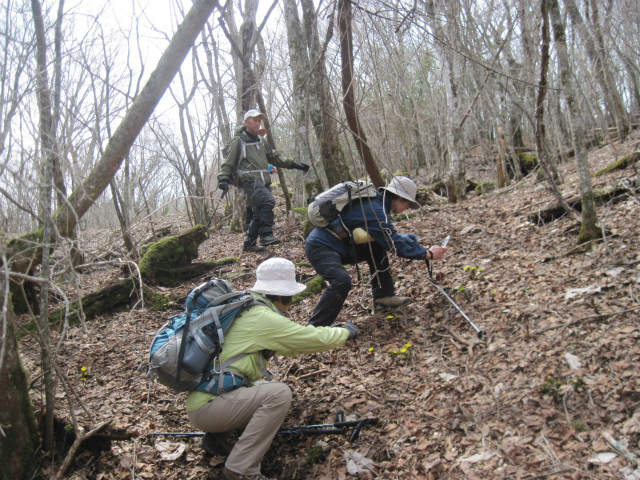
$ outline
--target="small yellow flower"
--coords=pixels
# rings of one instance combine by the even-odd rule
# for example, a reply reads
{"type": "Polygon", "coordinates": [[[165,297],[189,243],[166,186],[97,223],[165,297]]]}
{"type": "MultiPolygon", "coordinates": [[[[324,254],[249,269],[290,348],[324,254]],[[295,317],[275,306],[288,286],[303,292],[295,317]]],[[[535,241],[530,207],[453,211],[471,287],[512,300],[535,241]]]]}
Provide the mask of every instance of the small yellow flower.
{"type": "Polygon", "coordinates": [[[412,344],[409,342],[405,344],[404,347],[408,349],[408,348],[412,347],[412,344]]]}
{"type": "Polygon", "coordinates": [[[83,372],[86,372],[87,371],[87,367],[86,366],[82,366],[80,370],[83,372]]]}
{"type": "Polygon", "coordinates": [[[465,265],[463,268],[463,271],[467,272],[471,267],[469,265],[465,265]]]}
{"type": "Polygon", "coordinates": [[[371,352],[375,351],[374,350],[374,347],[369,347],[368,351],[371,352]]]}
{"type": "Polygon", "coordinates": [[[398,354],[398,350],[391,349],[387,352],[391,355],[396,355],[398,354]]]}
{"type": "Polygon", "coordinates": [[[408,349],[405,347],[404,347],[400,349],[400,353],[405,354],[407,353],[408,349]]]}
{"type": "Polygon", "coordinates": [[[393,319],[394,317],[394,315],[390,314],[385,318],[389,319],[393,319]]]}

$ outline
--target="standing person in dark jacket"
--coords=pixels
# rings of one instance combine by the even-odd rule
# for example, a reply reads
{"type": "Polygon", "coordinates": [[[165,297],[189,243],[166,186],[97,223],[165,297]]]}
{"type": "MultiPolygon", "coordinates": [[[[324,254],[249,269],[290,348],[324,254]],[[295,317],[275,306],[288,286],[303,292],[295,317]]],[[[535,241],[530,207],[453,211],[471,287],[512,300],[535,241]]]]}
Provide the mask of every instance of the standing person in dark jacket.
{"type": "Polygon", "coordinates": [[[275,200],[270,188],[271,178],[268,168],[270,164],[279,167],[290,169],[299,169],[306,173],[310,167],[303,163],[282,160],[276,151],[271,149],[269,145],[260,135],[264,134],[261,125],[264,114],[257,110],[253,109],[246,112],[244,116],[243,125],[237,128],[234,137],[218,174],[218,188],[224,192],[228,191],[230,183],[236,185],[245,192],[247,205],[250,206],[253,214],[246,233],[243,250],[257,252],[265,250],[265,246],[280,243],[273,233],[275,200]],[[260,236],[260,245],[256,242],[260,236]]]}
{"type": "Polygon", "coordinates": [[[398,234],[391,222],[390,215],[397,214],[418,206],[415,200],[417,185],[406,176],[397,176],[392,179],[388,186],[381,189],[377,197],[358,199],[354,201],[341,212],[340,216],[325,228],[316,227],[307,238],[305,246],[306,255],[316,272],[329,282],[329,286],[324,292],[309,321],[314,326],[330,325],[335,321],[352,286],[351,277],[343,265],[366,261],[370,267],[373,297],[375,306],[393,308],[402,306],[410,302],[410,297],[396,296],[387,253],[391,251],[404,258],[437,260],[443,258],[446,251],[446,247],[432,246],[427,250],[419,244],[416,234],[398,234]]]}

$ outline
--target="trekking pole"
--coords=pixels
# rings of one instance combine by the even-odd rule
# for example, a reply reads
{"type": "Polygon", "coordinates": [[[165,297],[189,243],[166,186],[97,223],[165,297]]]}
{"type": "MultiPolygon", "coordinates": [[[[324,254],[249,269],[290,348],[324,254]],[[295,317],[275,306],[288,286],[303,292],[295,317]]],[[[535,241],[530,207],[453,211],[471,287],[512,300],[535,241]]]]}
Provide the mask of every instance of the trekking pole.
{"type": "MultiPolygon", "coordinates": [[[[486,337],[486,332],[482,328],[475,324],[457,304],[446,292],[437,282],[433,277],[432,272],[432,267],[429,259],[425,256],[425,260],[429,276],[429,279],[431,282],[447,299],[458,311],[477,333],[478,338],[482,340],[482,339],[486,337]]],[[[448,235],[443,242],[442,246],[446,247],[451,237],[448,235]]]]}
{"type": "MultiPolygon", "coordinates": [[[[302,425],[283,428],[276,432],[280,435],[302,435],[325,434],[332,434],[345,433],[349,427],[353,427],[349,439],[350,442],[354,442],[359,436],[361,429],[367,425],[376,425],[378,422],[378,418],[364,418],[359,420],[349,421],[344,421],[342,411],[338,411],[336,423],[328,424],[302,425]]],[[[149,432],[146,436],[162,436],[185,437],[201,437],[205,436],[206,432],[149,432]]]]}
{"type": "MultiPolygon", "coordinates": [[[[359,436],[361,429],[367,425],[376,425],[378,422],[378,418],[373,417],[371,418],[364,418],[359,420],[349,421],[337,421],[332,424],[325,424],[307,425],[295,426],[284,428],[278,431],[278,434],[283,435],[302,435],[325,434],[333,434],[344,433],[349,427],[353,427],[349,439],[350,442],[354,442],[359,436]]],[[[338,412],[338,419],[343,418],[339,415],[343,412],[338,412]]]]}

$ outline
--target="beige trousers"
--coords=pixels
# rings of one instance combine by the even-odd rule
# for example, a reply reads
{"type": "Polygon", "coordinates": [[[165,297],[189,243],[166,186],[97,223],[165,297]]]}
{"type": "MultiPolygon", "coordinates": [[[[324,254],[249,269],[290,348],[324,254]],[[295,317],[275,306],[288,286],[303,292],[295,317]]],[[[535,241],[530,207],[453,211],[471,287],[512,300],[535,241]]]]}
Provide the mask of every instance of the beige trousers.
{"type": "Polygon", "coordinates": [[[200,408],[188,413],[191,423],[202,431],[214,433],[225,432],[244,427],[244,430],[226,460],[225,465],[229,470],[242,475],[260,475],[261,460],[269,448],[274,437],[282,424],[291,404],[292,396],[291,390],[286,384],[279,382],[258,382],[250,387],[242,387],[216,397],[200,408]]]}

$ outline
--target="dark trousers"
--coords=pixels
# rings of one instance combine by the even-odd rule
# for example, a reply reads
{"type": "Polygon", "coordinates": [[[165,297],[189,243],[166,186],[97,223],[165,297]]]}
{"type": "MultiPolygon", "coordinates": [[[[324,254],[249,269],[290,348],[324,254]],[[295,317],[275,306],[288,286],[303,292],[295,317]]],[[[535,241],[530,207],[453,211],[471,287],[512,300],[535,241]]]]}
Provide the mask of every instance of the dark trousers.
{"type": "Polygon", "coordinates": [[[251,208],[252,214],[247,230],[247,237],[245,242],[250,243],[255,243],[259,234],[263,236],[273,233],[274,217],[273,210],[275,206],[275,200],[269,186],[265,186],[261,180],[247,180],[242,182],[242,188],[245,193],[247,206],[251,208]]]}
{"type": "Polygon", "coordinates": [[[344,258],[336,251],[326,246],[305,244],[305,254],[317,273],[323,277],[330,285],[325,289],[308,323],[315,326],[322,326],[331,325],[336,319],[352,286],[351,276],[344,267],[343,263],[359,263],[363,261],[367,261],[372,276],[371,281],[373,299],[394,295],[395,290],[386,251],[373,241],[369,244],[357,245],[355,249],[355,258],[344,258]]]}

